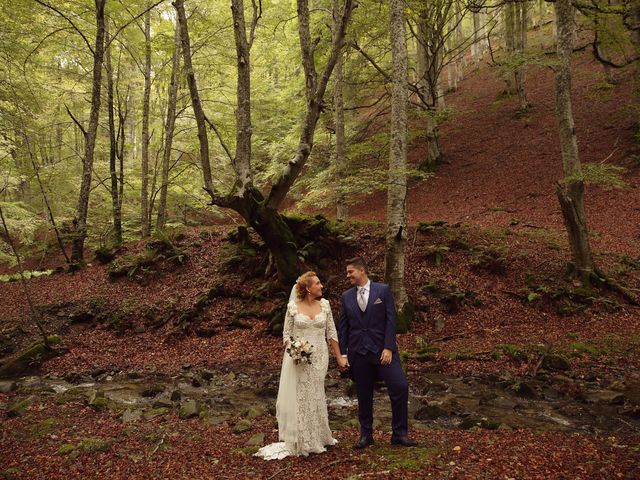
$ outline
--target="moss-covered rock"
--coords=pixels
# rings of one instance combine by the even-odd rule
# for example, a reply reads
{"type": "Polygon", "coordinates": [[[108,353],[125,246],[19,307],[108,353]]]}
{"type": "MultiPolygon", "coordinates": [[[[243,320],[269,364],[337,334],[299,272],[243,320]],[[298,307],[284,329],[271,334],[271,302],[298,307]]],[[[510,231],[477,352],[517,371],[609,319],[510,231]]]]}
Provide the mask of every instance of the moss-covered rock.
{"type": "Polygon", "coordinates": [[[242,433],[243,433],[252,429],[253,425],[251,421],[247,419],[241,419],[233,426],[232,431],[237,434],[242,433]]]}
{"type": "Polygon", "coordinates": [[[181,405],[178,414],[179,418],[184,419],[192,418],[198,416],[200,407],[197,401],[191,398],[181,405]]]}
{"type": "Polygon", "coordinates": [[[16,398],[9,406],[6,412],[7,417],[15,417],[23,415],[27,409],[36,399],[34,395],[24,398],[16,398]]]}
{"type": "Polygon", "coordinates": [[[61,343],[60,337],[53,335],[48,337],[49,348],[45,345],[43,340],[39,340],[31,344],[24,350],[5,362],[0,368],[0,378],[10,378],[22,375],[28,370],[36,367],[44,361],[64,353],[64,350],[55,346],[61,343]]]}

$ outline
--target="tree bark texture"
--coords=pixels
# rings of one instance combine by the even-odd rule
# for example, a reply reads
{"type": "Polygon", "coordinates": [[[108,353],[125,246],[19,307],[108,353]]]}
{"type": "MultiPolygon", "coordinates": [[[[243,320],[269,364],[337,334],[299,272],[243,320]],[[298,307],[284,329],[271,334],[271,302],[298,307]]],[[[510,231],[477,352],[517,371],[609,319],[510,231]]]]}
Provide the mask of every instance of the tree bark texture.
{"type": "MultiPolygon", "coordinates": [[[[348,217],[348,207],[345,190],[346,164],[346,149],[345,126],[343,92],[343,55],[340,51],[335,67],[334,74],[334,99],[335,133],[336,140],[335,147],[336,179],[337,196],[336,201],[336,216],[337,220],[346,221],[348,217]]],[[[341,16],[339,0],[332,0],[333,26],[333,31],[334,41],[339,32],[340,18],[341,16]]]]}
{"type": "Polygon", "coordinates": [[[140,193],[141,209],[140,213],[141,223],[141,234],[143,238],[149,237],[150,233],[149,200],[149,148],[150,140],[149,125],[150,105],[151,83],[151,46],[150,23],[150,11],[147,11],[144,16],[145,52],[144,83],[142,118],[142,137],[141,180],[141,189],[140,193]]]}
{"type": "Polygon", "coordinates": [[[105,0],[95,0],[96,26],[96,34],[93,60],[91,105],[88,126],[85,136],[85,146],[83,160],[83,170],[77,210],[74,221],[75,227],[74,238],[72,244],[72,262],[83,262],[84,244],[87,233],[87,224],[88,208],[91,186],[95,146],[101,100],[102,67],[104,54],[104,37],[105,33],[104,22],[104,12],[105,0]]]}
{"type": "Polygon", "coordinates": [[[180,23],[176,21],[174,50],[172,62],[172,66],[169,89],[168,89],[167,112],[165,123],[165,142],[163,154],[160,192],[157,216],[156,228],[161,230],[165,228],[167,217],[167,201],[169,174],[176,117],[178,85],[178,76],[180,65],[180,52],[181,44],[180,23]]]}
{"type": "Polygon", "coordinates": [[[112,209],[114,232],[114,243],[119,246],[122,242],[122,222],[119,195],[119,190],[117,170],[117,135],[115,123],[114,90],[114,77],[112,63],[111,47],[108,20],[105,24],[105,46],[107,85],[107,103],[109,134],[109,166],[111,187],[110,190],[112,202],[112,209]]]}
{"type": "Polygon", "coordinates": [[[556,188],[578,276],[587,284],[594,268],[589,240],[586,216],[584,209],[584,187],[573,117],[571,99],[571,61],[575,32],[575,11],[570,0],[556,0],[555,7],[558,33],[557,44],[558,65],[556,71],[556,116],[558,120],[560,142],[564,176],[563,180],[557,183],[556,188]]]}
{"type": "Polygon", "coordinates": [[[385,259],[385,281],[389,284],[396,302],[396,308],[401,312],[407,302],[407,295],[404,284],[404,261],[406,240],[407,236],[406,196],[407,113],[408,97],[407,74],[407,47],[405,31],[404,2],[400,0],[390,0],[389,22],[393,69],[390,151],[388,186],[386,242],[385,259]]]}

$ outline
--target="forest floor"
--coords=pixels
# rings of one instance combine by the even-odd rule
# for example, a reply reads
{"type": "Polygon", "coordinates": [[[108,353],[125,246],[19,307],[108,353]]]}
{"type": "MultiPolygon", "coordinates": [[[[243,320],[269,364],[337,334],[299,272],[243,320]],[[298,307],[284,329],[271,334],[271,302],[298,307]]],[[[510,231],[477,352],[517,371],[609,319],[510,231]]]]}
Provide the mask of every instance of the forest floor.
{"type": "MultiPolygon", "coordinates": [[[[261,289],[247,264],[228,263],[237,253],[228,236],[231,226],[190,229],[171,242],[185,257],[146,262],[118,278],[108,276],[113,266],[96,261],[74,274],[56,274],[28,280],[28,287],[47,332],[60,334],[64,353],[35,367],[32,376],[0,383],[0,477],[21,479],[92,478],[329,478],[582,479],[640,478],[640,310],[613,291],[584,289],[563,277],[569,257],[554,189],[561,170],[553,110],[553,74],[548,68],[532,66],[528,74],[531,111],[516,116],[517,99],[499,97],[502,86],[494,70],[483,65],[469,74],[447,101],[457,114],[442,126],[442,147],[447,163],[438,167],[435,177],[411,185],[408,201],[411,224],[407,256],[408,292],[419,312],[410,332],[397,336],[411,386],[412,433],[420,448],[406,450],[389,446],[389,412],[383,389],[378,393],[376,446],[360,453],[349,448],[359,435],[349,382],[332,371],[327,385],[332,426],[339,443],[326,454],[267,463],[252,456],[256,446],[276,440],[274,408],[282,340],[269,334],[265,315],[284,299],[261,289]],[[419,227],[418,222],[445,221],[419,227]]],[[[599,68],[585,54],[575,61],[576,123],[583,161],[628,166],[624,190],[588,185],[585,199],[597,264],[621,284],[640,289],[640,183],[631,111],[619,106],[632,103],[630,72],[622,71],[617,85],[604,88],[599,68]]],[[[336,315],[341,291],[348,288],[342,261],[357,253],[368,258],[374,276],[383,270],[385,197],[376,193],[350,210],[356,221],[345,227],[357,246],[345,248],[317,268],[336,315]]],[[[37,338],[19,282],[0,282],[2,355],[9,356],[37,338]]],[[[115,262],[142,258],[148,246],[142,241],[123,245],[115,262]]],[[[411,160],[418,163],[425,147],[417,143],[411,150],[411,160]]],[[[53,255],[42,264],[49,267],[61,264],[53,255]]]]}

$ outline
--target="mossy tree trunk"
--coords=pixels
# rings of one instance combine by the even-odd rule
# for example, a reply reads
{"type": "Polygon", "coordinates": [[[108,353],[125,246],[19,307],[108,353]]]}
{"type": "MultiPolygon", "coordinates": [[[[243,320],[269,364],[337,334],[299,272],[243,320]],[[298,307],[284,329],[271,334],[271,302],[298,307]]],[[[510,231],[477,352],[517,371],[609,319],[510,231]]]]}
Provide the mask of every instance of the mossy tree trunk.
{"type": "Polygon", "coordinates": [[[344,0],[342,11],[338,24],[334,29],[328,59],[321,74],[316,70],[315,51],[316,43],[311,36],[308,0],[297,0],[298,27],[304,72],[307,109],[303,119],[298,148],[292,159],[287,163],[281,176],[274,182],[268,195],[264,195],[255,187],[251,165],[251,148],[252,126],[251,121],[250,54],[255,37],[257,24],[262,15],[261,3],[252,2],[252,19],[247,25],[243,0],[232,0],[232,11],[237,64],[236,153],[232,154],[215,123],[206,117],[200,99],[192,62],[187,17],[185,11],[184,0],[175,0],[173,4],[177,11],[181,33],[183,58],[191,100],[198,128],[198,135],[205,188],[215,205],[235,210],[252,226],[265,242],[276,264],[279,282],[285,286],[291,286],[298,273],[298,258],[294,234],[284,221],[278,210],[303,168],[312,150],[316,126],[320,116],[323,99],[330,78],[344,44],[346,30],[354,5],[353,0],[344,0]],[[209,148],[206,124],[213,130],[229,159],[235,174],[235,181],[230,193],[222,194],[214,188],[210,165],[209,148]]]}
{"type": "Polygon", "coordinates": [[[83,262],[84,251],[84,244],[87,233],[87,223],[89,200],[91,189],[94,156],[101,101],[102,69],[103,68],[105,25],[105,0],[95,0],[96,36],[93,51],[93,68],[91,104],[88,127],[86,130],[77,123],[84,135],[85,142],[84,149],[82,178],[77,210],[74,220],[75,231],[72,246],[72,261],[79,263],[83,262]]]}
{"type": "Polygon", "coordinates": [[[580,163],[571,102],[571,61],[575,32],[575,11],[570,0],[556,0],[555,7],[558,34],[557,39],[557,45],[558,65],[556,71],[556,115],[558,120],[560,141],[564,176],[563,180],[557,183],[556,188],[566,227],[578,278],[587,286],[594,271],[594,265],[589,240],[586,216],[584,208],[584,182],[580,163]]]}
{"type": "MultiPolygon", "coordinates": [[[[399,312],[403,312],[408,299],[404,283],[404,259],[407,234],[406,194],[407,116],[408,94],[407,70],[408,59],[405,29],[404,2],[400,0],[391,0],[389,18],[393,71],[390,147],[386,242],[385,259],[385,281],[389,284],[396,303],[396,307],[399,312]]],[[[401,330],[405,330],[405,325],[399,325],[401,330]]]]}

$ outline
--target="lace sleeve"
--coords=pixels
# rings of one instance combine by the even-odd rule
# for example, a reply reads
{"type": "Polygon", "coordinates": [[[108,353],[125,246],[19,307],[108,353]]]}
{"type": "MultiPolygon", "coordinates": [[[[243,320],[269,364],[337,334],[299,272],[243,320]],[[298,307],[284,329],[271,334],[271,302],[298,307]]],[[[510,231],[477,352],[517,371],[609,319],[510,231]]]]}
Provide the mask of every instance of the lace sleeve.
{"type": "Polygon", "coordinates": [[[284,321],[283,330],[283,345],[287,342],[293,334],[294,320],[294,316],[295,312],[293,311],[293,307],[291,303],[287,307],[284,321]]]}
{"type": "Polygon", "coordinates": [[[327,300],[323,300],[323,304],[326,314],[326,340],[334,340],[338,343],[338,337],[336,329],[335,322],[333,318],[332,311],[329,303],[327,300]]]}

